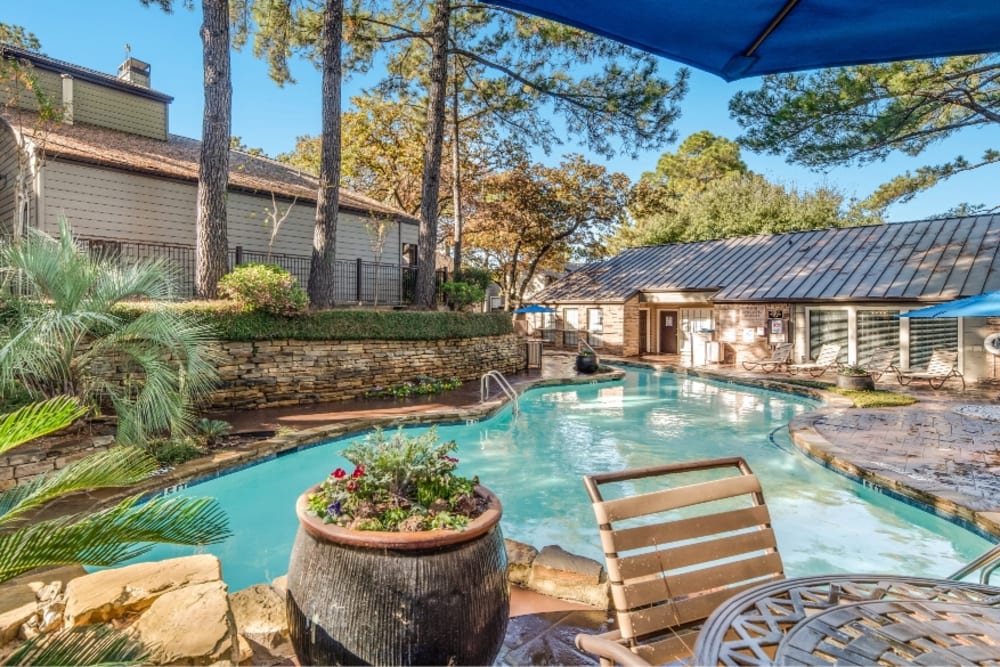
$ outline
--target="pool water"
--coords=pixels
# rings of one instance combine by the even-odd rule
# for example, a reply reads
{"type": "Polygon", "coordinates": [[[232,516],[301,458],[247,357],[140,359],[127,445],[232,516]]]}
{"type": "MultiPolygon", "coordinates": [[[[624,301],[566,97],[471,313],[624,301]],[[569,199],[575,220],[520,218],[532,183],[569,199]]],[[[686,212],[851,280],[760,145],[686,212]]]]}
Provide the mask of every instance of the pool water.
{"type": "MultiPolygon", "coordinates": [[[[943,577],[988,548],[989,542],[961,527],[852,481],[807,458],[791,444],[785,425],[796,415],[814,408],[816,402],[792,395],[631,368],[624,381],[534,389],[521,396],[519,415],[509,406],[493,418],[470,424],[437,426],[440,438],[458,441],[459,473],[478,478],[501,498],[504,508],[502,527],[505,536],[540,548],[550,544],[603,562],[590,503],[581,481],[583,474],[686,460],[735,455],[744,457],[762,482],[788,576],[835,572],[888,572],[943,577]]],[[[338,454],[349,441],[338,440],[275,459],[177,491],[187,496],[216,496],[229,516],[233,537],[223,543],[202,548],[159,546],[141,559],[149,560],[200,552],[215,553],[223,562],[223,576],[233,591],[285,574],[297,524],[293,506],[299,493],[346,463],[338,454]]]]}

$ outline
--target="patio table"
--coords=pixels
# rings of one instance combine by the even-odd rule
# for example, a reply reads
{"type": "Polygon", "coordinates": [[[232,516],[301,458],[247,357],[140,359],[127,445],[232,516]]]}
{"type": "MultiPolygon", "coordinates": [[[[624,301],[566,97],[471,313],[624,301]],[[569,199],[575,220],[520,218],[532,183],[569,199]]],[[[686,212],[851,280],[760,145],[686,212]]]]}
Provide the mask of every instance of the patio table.
{"type": "Polygon", "coordinates": [[[995,664],[1000,662],[1000,588],[958,581],[889,575],[839,574],[788,579],[745,590],[719,606],[706,622],[695,645],[695,663],[701,665],[792,664],[896,664],[914,662],[926,664],[995,664]]]}

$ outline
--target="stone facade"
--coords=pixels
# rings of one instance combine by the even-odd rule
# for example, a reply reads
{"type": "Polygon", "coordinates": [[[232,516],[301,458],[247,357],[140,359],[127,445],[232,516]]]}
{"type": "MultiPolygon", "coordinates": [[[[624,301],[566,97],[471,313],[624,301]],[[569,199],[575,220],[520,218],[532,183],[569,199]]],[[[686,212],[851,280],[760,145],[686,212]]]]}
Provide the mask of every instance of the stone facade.
{"type": "Polygon", "coordinates": [[[423,376],[441,379],[456,377],[464,382],[477,380],[489,369],[511,374],[525,367],[525,355],[522,342],[514,335],[428,341],[310,341],[288,340],[249,342],[223,342],[220,347],[222,360],[219,365],[221,387],[208,398],[207,408],[282,407],[355,398],[374,386],[388,386],[423,376]]]}
{"type": "Polygon", "coordinates": [[[48,473],[61,469],[70,463],[108,448],[113,442],[113,436],[95,436],[83,434],[78,438],[65,441],[54,447],[29,445],[23,445],[10,451],[5,455],[0,455],[0,491],[6,490],[20,484],[24,484],[48,473]]]}

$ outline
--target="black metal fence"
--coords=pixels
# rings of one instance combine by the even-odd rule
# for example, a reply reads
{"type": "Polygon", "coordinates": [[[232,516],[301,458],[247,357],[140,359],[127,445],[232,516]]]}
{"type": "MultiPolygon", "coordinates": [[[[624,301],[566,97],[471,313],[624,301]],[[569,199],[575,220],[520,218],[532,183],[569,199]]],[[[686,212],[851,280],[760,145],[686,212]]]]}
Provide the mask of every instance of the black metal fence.
{"type": "MultiPolygon", "coordinates": [[[[404,305],[412,302],[416,283],[416,270],[408,267],[358,260],[337,260],[335,266],[335,303],[342,305],[404,305]]],[[[192,298],[194,294],[195,272],[195,247],[183,245],[142,243],[88,238],[77,238],[81,246],[91,252],[117,257],[129,262],[148,259],[164,259],[175,268],[177,279],[178,298],[192,298]]],[[[249,263],[270,263],[282,267],[295,277],[303,287],[307,286],[310,269],[311,257],[248,251],[237,245],[229,254],[229,268],[249,263]]],[[[447,272],[438,271],[438,284],[447,278],[447,272]]]]}

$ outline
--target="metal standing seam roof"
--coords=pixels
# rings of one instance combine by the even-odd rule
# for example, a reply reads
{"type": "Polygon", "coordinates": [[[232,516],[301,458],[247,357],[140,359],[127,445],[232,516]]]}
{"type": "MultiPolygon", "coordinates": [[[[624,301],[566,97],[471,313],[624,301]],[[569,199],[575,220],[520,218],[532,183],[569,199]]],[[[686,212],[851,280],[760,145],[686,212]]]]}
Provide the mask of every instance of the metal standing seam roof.
{"type": "Polygon", "coordinates": [[[943,301],[1000,289],[1000,214],[810,231],[633,248],[613,258],[586,265],[545,289],[534,299],[540,302],[622,302],[638,292],[712,291],[714,302],[833,301],[943,301]]]}

